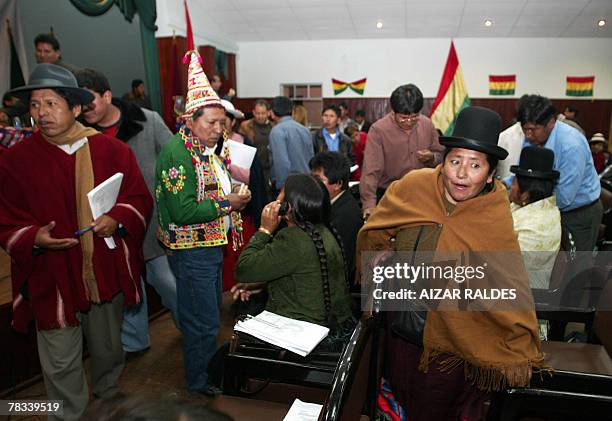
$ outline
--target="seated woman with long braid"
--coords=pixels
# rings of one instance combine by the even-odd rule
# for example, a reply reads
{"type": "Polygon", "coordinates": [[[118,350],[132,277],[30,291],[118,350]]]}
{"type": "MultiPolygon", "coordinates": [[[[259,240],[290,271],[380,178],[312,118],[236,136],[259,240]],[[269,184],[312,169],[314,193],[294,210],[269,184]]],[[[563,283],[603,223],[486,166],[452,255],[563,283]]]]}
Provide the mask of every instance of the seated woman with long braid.
{"type": "Polygon", "coordinates": [[[265,283],[268,293],[266,310],[288,317],[329,327],[331,337],[348,337],[356,324],[351,312],[351,303],[341,242],[338,235],[330,222],[330,203],[328,191],[320,180],[308,174],[296,174],[288,177],[277,199],[264,207],[261,218],[261,227],[240,255],[236,268],[235,278],[240,282],[232,290],[235,299],[248,300],[254,290],[248,288],[247,283],[265,283]],[[288,226],[277,232],[280,222],[284,219],[288,226]]]}

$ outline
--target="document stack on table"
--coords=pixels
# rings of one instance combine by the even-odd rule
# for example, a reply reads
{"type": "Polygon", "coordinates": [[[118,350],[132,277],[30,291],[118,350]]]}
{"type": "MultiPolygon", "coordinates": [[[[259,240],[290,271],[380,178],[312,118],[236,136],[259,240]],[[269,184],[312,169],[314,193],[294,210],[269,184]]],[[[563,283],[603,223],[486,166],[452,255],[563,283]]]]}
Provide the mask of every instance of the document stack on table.
{"type": "Polygon", "coordinates": [[[285,317],[266,311],[264,311],[255,317],[249,316],[246,320],[237,322],[234,330],[240,332],[244,332],[265,342],[275,345],[293,352],[301,356],[307,356],[329,333],[329,329],[325,327],[315,324],[285,317]]]}

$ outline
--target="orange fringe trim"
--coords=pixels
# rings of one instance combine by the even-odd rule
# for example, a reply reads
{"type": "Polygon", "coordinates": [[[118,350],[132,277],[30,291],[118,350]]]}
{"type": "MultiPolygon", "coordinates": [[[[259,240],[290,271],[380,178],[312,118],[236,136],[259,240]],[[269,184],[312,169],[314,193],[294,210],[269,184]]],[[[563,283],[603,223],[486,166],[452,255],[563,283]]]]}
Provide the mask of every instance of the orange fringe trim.
{"type": "Polygon", "coordinates": [[[465,379],[479,389],[487,392],[503,390],[514,387],[528,387],[533,373],[551,375],[554,370],[550,367],[543,364],[543,356],[541,355],[539,359],[527,360],[521,363],[510,365],[476,365],[458,356],[454,355],[441,359],[442,354],[449,354],[449,352],[444,350],[438,349],[424,348],[419,365],[419,370],[426,373],[428,372],[429,364],[437,360],[441,367],[441,372],[450,372],[463,365],[464,369],[465,379]]]}

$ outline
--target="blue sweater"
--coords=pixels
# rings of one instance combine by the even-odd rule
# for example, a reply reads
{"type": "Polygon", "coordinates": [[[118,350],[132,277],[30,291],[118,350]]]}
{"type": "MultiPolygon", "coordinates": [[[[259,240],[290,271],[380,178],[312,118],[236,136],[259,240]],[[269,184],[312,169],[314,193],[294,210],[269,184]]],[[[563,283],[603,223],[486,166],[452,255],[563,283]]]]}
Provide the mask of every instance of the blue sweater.
{"type": "MultiPolygon", "coordinates": [[[[569,211],[591,203],[598,199],[600,195],[600,183],[593,161],[587,140],[580,132],[568,125],[557,121],[544,147],[554,152],[554,168],[561,173],[555,189],[558,208],[563,212],[569,211]]],[[[529,142],[525,139],[523,147],[530,146],[529,142]]]]}
{"type": "Polygon", "coordinates": [[[271,177],[277,189],[281,190],[288,175],[292,173],[309,173],[309,168],[308,164],[310,160],[314,155],[314,151],[311,134],[305,127],[295,121],[289,116],[283,116],[272,129],[270,133],[268,146],[271,168],[271,177]]]}

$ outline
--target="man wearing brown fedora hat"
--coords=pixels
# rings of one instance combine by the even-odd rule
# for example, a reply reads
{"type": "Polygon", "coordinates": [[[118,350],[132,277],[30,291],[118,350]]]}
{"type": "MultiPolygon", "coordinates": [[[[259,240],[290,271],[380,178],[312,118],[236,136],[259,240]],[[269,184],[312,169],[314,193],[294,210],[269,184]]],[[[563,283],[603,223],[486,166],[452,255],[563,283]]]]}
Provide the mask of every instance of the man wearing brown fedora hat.
{"type": "Polygon", "coordinates": [[[109,398],[119,393],[118,379],[123,369],[124,359],[120,335],[123,306],[140,302],[142,294],[139,282],[143,262],[142,243],[152,205],[152,200],[132,152],[124,143],[81,125],[77,120],[83,105],[92,101],[92,94],[79,87],[73,74],[66,69],[52,64],[39,64],[34,68],[27,85],[11,92],[26,101],[38,129],[28,141],[20,143],[6,152],[0,163],[0,245],[11,257],[13,304],[12,328],[24,332],[32,318],[36,320],[38,351],[48,399],[63,401],[63,416],[50,414],[49,419],[78,420],[82,415],[90,398],[82,359],[83,339],[85,335],[90,355],[92,395],[97,398],[109,398]],[[117,173],[123,174],[116,202],[107,212],[94,220],[87,193],[117,173]],[[108,247],[107,238],[114,239],[115,249],[108,247]]]}

